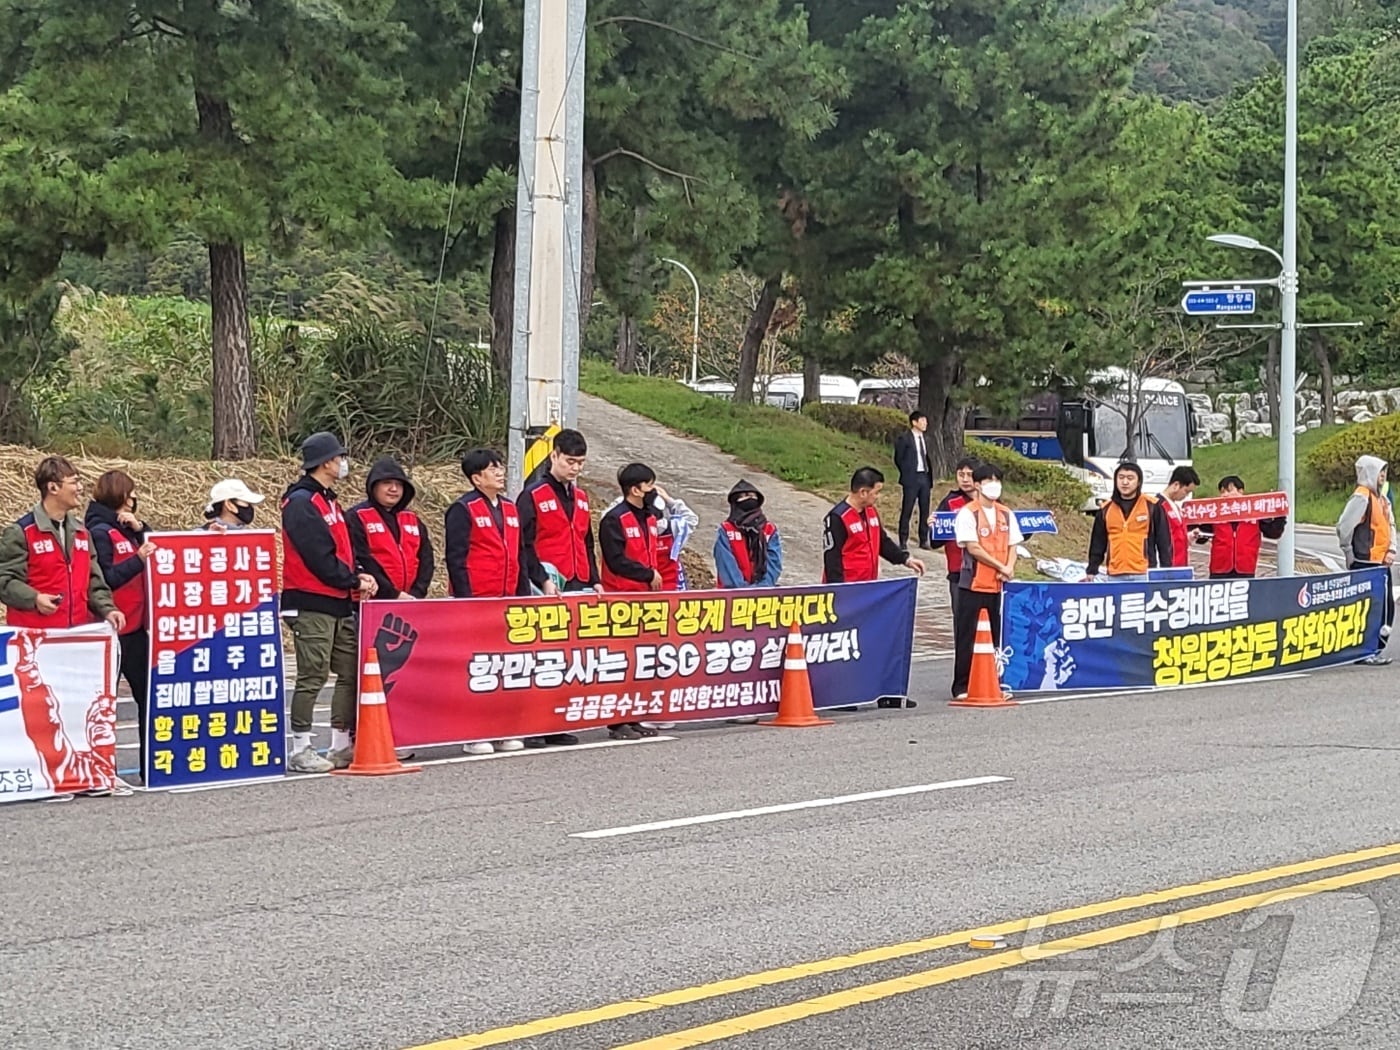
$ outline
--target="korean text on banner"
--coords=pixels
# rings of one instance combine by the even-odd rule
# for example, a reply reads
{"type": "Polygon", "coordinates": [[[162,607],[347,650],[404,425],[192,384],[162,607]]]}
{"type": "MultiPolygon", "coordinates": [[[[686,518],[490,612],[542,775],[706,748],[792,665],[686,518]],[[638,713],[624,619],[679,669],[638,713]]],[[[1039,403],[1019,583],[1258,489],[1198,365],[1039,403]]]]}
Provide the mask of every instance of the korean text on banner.
{"type": "Polygon", "coordinates": [[[1181,513],[1186,522],[1191,525],[1260,520],[1287,516],[1289,511],[1288,496],[1282,492],[1267,493],[1195,499],[1188,500],[1181,504],[1181,513]]]}
{"type": "Polygon", "coordinates": [[[1378,651],[1389,571],[1378,568],[1323,576],[1146,583],[1046,584],[1011,583],[1005,587],[1003,613],[1004,681],[1008,688],[1025,691],[1192,685],[1349,663],[1378,651]]]}
{"type": "Polygon", "coordinates": [[[180,787],[282,776],[285,764],[284,683],[277,586],[275,534],[269,531],[247,531],[153,534],[156,549],[148,565],[151,673],[145,748],[145,783],[150,789],[180,787]]]}
{"type": "MultiPolygon", "coordinates": [[[[1039,534],[1059,534],[1052,510],[1015,510],[1014,514],[1023,536],[1039,534]]],[[[935,513],[931,533],[931,541],[937,543],[955,540],[955,530],[956,512],[942,511],[935,513]]]]}
{"type": "Polygon", "coordinates": [[[383,672],[395,742],[399,747],[541,735],[629,721],[718,719],[776,711],[788,624],[795,616],[804,632],[815,706],[826,707],[872,701],[884,695],[904,695],[908,687],[916,581],[905,579],[819,587],[667,593],[644,596],[576,594],[534,598],[367,602],[360,620],[360,654],[374,646],[383,672]]]}
{"type": "Polygon", "coordinates": [[[0,629],[0,803],[41,798],[111,787],[116,783],[116,691],[119,655],[116,635],[104,624],[65,630],[0,629]]]}

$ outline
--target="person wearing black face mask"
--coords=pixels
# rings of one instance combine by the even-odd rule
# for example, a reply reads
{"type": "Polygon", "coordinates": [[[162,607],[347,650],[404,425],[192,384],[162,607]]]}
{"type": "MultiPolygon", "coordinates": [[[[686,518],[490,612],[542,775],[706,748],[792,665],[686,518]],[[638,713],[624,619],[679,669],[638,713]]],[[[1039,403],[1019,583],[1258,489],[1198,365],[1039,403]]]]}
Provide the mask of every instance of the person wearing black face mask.
{"type": "Polygon", "coordinates": [[[253,523],[256,506],[264,501],[264,496],[254,492],[241,480],[226,479],[216,483],[211,489],[209,502],[204,510],[205,530],[231,531],[249,528],[253,523]]]}
{"type": "Polygon", "coordinates": [[[767,519],[762,510],[764,502],[763,494],[751,484],[741,479],[728,494],[729,517],[719,525],[714,550],[717,585],[727,588],[773,587],[777,585],[782,569],[782,547],[777,528],[767,519]]]}

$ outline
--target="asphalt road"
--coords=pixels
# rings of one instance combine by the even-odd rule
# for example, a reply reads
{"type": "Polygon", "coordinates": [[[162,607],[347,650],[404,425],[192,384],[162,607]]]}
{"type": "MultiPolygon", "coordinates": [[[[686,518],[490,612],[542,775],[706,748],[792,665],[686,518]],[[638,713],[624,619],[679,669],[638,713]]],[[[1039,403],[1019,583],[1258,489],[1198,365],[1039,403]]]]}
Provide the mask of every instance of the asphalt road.
{"type": "Polygon", "coordinates": [[[1355,851],[1400,843],[1393,792],[1400,766],[1394,668],[1345,668],[1308,677],[1198,690],[1072,700],[984,713],[946,708],[946,663],[915,665],[916,710],[851,713],[825,729],[777,731],[738,725],[680,731],[657,742],[466,761],[387,780],[308,779],[272,786],[7,807],[0,901],[0,1047],[50,1050],[340,1048],[512,1045],[538,1050],[719,1045],[731,1048],[1391,1047],[1396,1041],[1400,978],[1395,942],[1400,903],[1400,848],[1356,857],[1355,851]],[[571,836],[629,825],[981,778],[1008,779],[598,838],[571,836]],[[1006,949],[972,951],[967,935],[1003,923],[1006,949]],[[460,1037],[579,1011],[575,1017],[478,1041],[460,1037]],[[659,994],[733,978],[737,983],[658,999],[659,994]],[[1020,921],[1070,907],[1081,911],[1029,924],[1020,921]],[[1261,907],[1287,886],[1304,895],[1261,907]],[[1148,901],[1117,898],[1178,888],[1148,901]]]}

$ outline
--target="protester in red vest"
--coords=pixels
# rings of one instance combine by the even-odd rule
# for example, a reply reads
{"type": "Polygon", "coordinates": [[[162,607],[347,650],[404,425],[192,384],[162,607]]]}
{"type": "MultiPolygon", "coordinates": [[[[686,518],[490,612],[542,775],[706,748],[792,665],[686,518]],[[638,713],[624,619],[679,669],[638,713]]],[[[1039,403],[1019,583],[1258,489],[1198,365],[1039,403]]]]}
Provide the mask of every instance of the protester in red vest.
{"type": "Polygon", "coordinates": [[[427,595],[435,569],[434,553],[429,535],[417,514],[408,508],[416,497],[416,489],[401,465],[386,456],[374,462],[366,482],[367,500],[354,506],[347,517],[356,563],[360,569],[374,578],[377,586],[376,599],[422,599],[427,595]]]}
{"type": "Polygon", "coordinates": [[[1200,483],[1200,476],[1191,466],[1178,466],[1173,470],[1168,483],[1161,493],[1160,505],[1169,527],[1172,546],[1172,567],[1187,567],[1189,563],[1188,531],[1182,508],[1184,503],[1190,499],[1195,489],[1200,483]]]}
{"type": "MultiPolygon", "coordinates": [[[[522,563],[520,517],[515,503],[503,495],[506,487],[505,461],[496,450],[480,448],[469,451],[462,459],[461,470],[472,487],[448,508],[445,519],[445,547],[450,593],[453,598],[500,598],[530,595],[530,584],[522,563]]],[[[495,742],[481,741],[464,744],[465,753],[477,755],[519,750],[526,745],[519,739],[507,739],[495,742]]],[[[532,738],[535,746],[544,746],[545,738],[532,738]]]]}
{"type": "Polygon", "coordinates": [[[718,526],[714,550],[717,585],[723,588],[771,587],[777,585],[783,566],[781,539],[777,529],[763,514],[764,496],[756,487],[742,479],[728,492],[729,517],[718,526]]]}
{"type": "MultiPolygon", "coordinates": [[[[652,506],[656,475],[649,466],[631,462],[618,471],[618,483],[624,498],[600,518],[599,543],[602,559],[602,579],[605,590],[610,592],[643,593],[661,591],[664,581],[657,567],[657,528],[652,506]]],[[[637,721],[609,725],[610,736],[617,739],[634,739],[641,736],[656,736],[656,729],[637,721]]]]}
{"type": "MultiPolygon", "coordinates": [[[[1197,543],[1210,542],[1210,577],[1214,579],[1227,578],[1251,578],[1255,576],[1263,538],[1278,540],[1283,534],[1287,524],[1287,517],[1277,517],[1256,521],[1220,522],[1198,526],[1197,543]]],[[[1240,477],[1231,475],[1221,479],[1218,488],[1221,497],[1236,497],[1245,495],[1244,483],[1240,477]]]]}
{"type": "MultiPolygon", "coordinates": [[[[555,436],[547,463],[525,487],[517,501],[521,532],[521,558],[531,585],[547,596],[564,591],[601,591],[588,494],[576,483],[587,457],[587,442],[578,430],[563,428],[555,436]]],[[[577,745],[579,738],[566,732],[525,740],[527,748],[577,745]]]]}
{"type": "Polygon", "coordinates": [[[138,503],[135,481],[122,470],[104,472],[97,480],[93,498],[86,511],[85,522],[91,536],[94,554],[126,623],[120,634],[120,671],[130,687],[137,712],[138,732],[138,768],[144,769],[144,734],[146,721],[149,669],[149,619],[146,565],[156,546],[145,538],[150,529],[136,514],[138,503]]]}
{"type": "Polygon", "coordinates": [[[290,772],[316,773],[349,766],[354,755],[352,738],[357,712],[358,652],[354,598],[371,599],[378,593],[375,577],[357,570],[349,529],[332,484],[349,476],[349,454],[340,440],[330,433],[319,432],[308,437],[301,447],[304,475],[285,492],[281,505],[284,548],[282,610],[293,634],[297,676],[291,705],[292,747],[287,766],[290,772]],[[331,704],[332,741],[329,756],[323,759],[312,746],[313,710],[318,696],[332,671],[338,676],[331,704]]]}
{"type": "Polygon", "coordinates": [[[119,632],[126,628],[126,618],[117,606],[97,560],[92,555],[90,533],[74,513],[81,503],[82,489],[76,468],[64,457],[50,456],[39,463],[34,479],[41,499],[26,515],[0,533],[0,600],[7,608],[7,623],[13,627],[58,629],[78,626],[104,619],[119,632]]]}
{"type": "Polygon", "coordinates": [[[586,461],[587,445],[582,433],[572,429],[562,429],[554,438],[548,469],[525,487],[517,501],[521,520],[522,555],[531,584],[549,596],[563,591],[602,590],[594,545],[592,523],[587,493],[576,483],[586,461]],[[551,565],[563,584],[562,588],[551,578],[545,565],[551,565]]]}
{"type": "Polygon", "coordinates": [[[879,562],[881,558],[893,564],[907,566],[921,577],[924,571],[923,563],[895,543],[883,529],[875,505],[884,483],[883,473],[872,467],[864,467],[853,473],[850,494],[832,509],[825,518],[823,582],[830,583],[871,581],[879,578],[879,562]]]}
{"type": "MultiPolygon", "coordinates": [[[[956,464],[955,479],[959,487],[949,492],[936,507],[934,513],[956,513],[960,508],[976,498],[977,492],[973,478],[974,472],[981,462],[971,457],[965,457],[956,464]]],[[[959,582],[963,560],[963,551],[954,538],[943,543],[949,584],[950,606],[954,613],[956,624],[956,610],[959,588],[959,582]]],[[[931,536],[934,522],[931,515],[929,523],[931,536]]]]}

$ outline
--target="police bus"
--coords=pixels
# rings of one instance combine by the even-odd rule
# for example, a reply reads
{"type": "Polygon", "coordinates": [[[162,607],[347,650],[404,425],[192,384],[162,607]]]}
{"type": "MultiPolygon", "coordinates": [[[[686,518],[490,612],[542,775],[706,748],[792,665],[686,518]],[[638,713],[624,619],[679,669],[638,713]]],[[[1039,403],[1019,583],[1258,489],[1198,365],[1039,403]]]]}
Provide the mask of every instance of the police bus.
{"type": "Polygon", "coordinates": [[[1089,485],[1092,495],[1084,510],[1091,511],[1111,495],[1116,465],[1128,452],[1128,418],[1135,415],[1134,457],[1143,470],[1144,491],[1154,496],[1162,491],[1176,466],[1190,466],[1196,425],[1193,409],[1181,384],[1172,380],[1132,377],[1117,369],[1094,375],[1089,390],[1042,393],[1024,401],[1019,416],[997,415],[973,406],[967,412],[964,436],[1003,445],[1032,460],[1059,464],[1089,485]],[[1134,413],[1127,409],[1135,403],[1138,407],[1134,413]]]}

